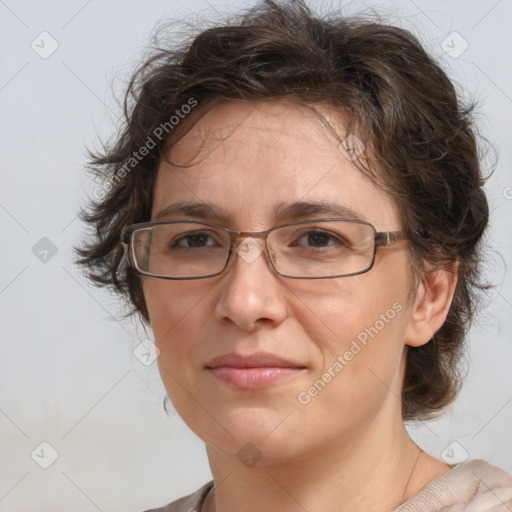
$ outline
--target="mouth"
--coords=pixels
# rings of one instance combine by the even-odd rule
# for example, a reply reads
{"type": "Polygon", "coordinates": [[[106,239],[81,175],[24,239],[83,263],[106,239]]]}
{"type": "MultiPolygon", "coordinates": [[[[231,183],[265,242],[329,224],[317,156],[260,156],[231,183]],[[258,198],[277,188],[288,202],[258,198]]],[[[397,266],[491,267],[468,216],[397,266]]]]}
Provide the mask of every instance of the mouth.
{"type": "Polygon", "coordinates": [[[240,354],[234,353],[229,354],[215,358],[208,363],[205,367],[214,377],[234,388],[247,390],[264,388],[292,378],[305,371],[306,367],[295,362],[287,360],[275,355],[262,352],[245,356],[240,354]]]}

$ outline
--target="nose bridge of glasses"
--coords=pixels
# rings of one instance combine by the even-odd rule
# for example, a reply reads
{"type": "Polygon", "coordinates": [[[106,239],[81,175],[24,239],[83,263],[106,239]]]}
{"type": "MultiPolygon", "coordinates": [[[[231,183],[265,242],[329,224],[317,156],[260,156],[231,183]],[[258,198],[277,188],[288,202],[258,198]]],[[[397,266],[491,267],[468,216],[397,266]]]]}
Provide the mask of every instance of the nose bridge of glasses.
{"type": "Polygon", "coordinates": [[[261,254],[265,252],[265,233],[255,233],[245,232],[237,234],[234,243],[234,251],[247,263],[253,263],[261,254]]]}

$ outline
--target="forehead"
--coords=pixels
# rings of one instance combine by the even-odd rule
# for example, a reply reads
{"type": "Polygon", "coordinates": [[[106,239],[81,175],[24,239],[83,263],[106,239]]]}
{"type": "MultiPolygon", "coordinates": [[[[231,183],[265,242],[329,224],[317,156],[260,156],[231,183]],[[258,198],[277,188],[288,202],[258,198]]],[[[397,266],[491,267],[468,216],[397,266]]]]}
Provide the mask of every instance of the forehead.
{"type": "Polygon", "coordinates": [[[253,102],[238,100],[222,101],[202,115],[189,131],[173,145],[169,153],[171,161],[178,165],[195,166],[205,159],[210,161],[219,156],[214,154],[219,151],[235,150],[237,145],[249,151],[251,146],[266,147],[266,153],[262,158],[272,152],[286,153],[289,159],[295,154],[299,157],[298,145],[315,144],[319,150],[327,149],[336,143],[337,132],[343,132],[343,117],[332,109],[320,104],[314,105],[306,105],[287,99],[274,99],[276,100],[253,102]]]}
{"type": "Polygon", "coordinates": [[[231,101],[218,103],[202,116],[193,126],[169,151],[169,159],[160,163],[154,192],[152,218],[157,217],[161,211],[170,205],[186,201],[213,205],[226,213],[225,218],[239,229],[265,229],[276,223],[276,214],[289,204],[301,202],[337,204],[354,213],[357,217],[387,229],[399,227],[397,210],[392,199],[365,176],[346,151],[346,142],[340,147],[340,141],[347,139],[351,144],[358,139],[345,131],[342,114],[324,105],[307,106],[288,100],[276,100],[261,102],[231,101]]]}

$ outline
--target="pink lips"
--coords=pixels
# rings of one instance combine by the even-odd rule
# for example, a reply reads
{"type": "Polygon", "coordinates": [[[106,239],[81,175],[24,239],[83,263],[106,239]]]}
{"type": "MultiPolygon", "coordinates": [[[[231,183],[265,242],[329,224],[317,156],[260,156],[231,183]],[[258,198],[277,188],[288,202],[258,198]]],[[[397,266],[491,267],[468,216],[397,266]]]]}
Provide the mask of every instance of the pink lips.
{"type": "Polygon", "coordinates": [[[286,360],[274,355],[261,352],[246,356],[234,353],[229,354],[215,358],[206,364],[206,368],[217,378],[239,389],[260,389],[293,377],[302,371],[304,367],[296,363],[286,360]]]}

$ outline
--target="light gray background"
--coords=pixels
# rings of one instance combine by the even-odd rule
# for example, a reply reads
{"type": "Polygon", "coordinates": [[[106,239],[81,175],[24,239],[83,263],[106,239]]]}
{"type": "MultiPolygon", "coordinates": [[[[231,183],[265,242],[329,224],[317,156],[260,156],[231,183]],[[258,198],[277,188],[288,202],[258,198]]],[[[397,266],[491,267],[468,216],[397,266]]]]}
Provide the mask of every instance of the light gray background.
{"type": "MultiPolygon", "coordinates": [[[[93,185],[84,173],[85,146],[94,147],[100,135],[113,134],[120,111],[111,90],[119,92],[140,57],[154,27],[163,18],[180,19],[194,14],[210,19],[255,2],[215,0],[119,1],[46,1],[0,0],[0,104],[1,114],[0,153],[1,169],[0,210],[2,262],[0,278],[1,344],[0,369],[0,511],[136,511],[163,504],[198,488],[211,478],[203,446],[172,411],[167,418],[161,405],[164,393],[154,364],[146,368],[131,352],[145,336],[129,322],[121,322],[117,302],[107,294],[88,285],[73,265],[72,245],[77,242],[83,227],[76,217],[93,185]],[[45,60],[30,47],[33,40],[45,52],[52,42],[39,35],[47,30],[60,46],[45,60]],[[42,441],[49,442],[59,458],[46,470],[37,465],[51,462],[52,451],[42,441]],[[58,251],[45,254],[49,242],[36,243],[46,236],[58,251]]],[[[512,102],[512,0],[448,1],[376,1],[341,3],[344,13],[359,11],[365,5],[389,16],[390,21],[413,30],[471,98],[479,98],[480,130],[499,149],[499,165],[487,186],[492,212],[491,246],[506,262],[511,260],[512,171],[511,136],[512,102]],[[460,57],[453,58],[466,44],[470,45],[460,57]]],[[[512,281],[500,257],[490,251],[487,261],[489,276],[498,285],[470,336],[470,374],[455,407],[440,421],[409,426],[414,438],[436,456],[483,458],[512,472],[512,281]]],[[[340,6],[340,2],[311,1],[312,7],[340,6]]]]}

